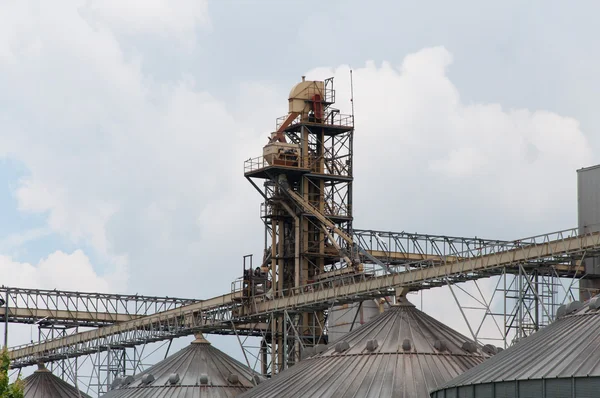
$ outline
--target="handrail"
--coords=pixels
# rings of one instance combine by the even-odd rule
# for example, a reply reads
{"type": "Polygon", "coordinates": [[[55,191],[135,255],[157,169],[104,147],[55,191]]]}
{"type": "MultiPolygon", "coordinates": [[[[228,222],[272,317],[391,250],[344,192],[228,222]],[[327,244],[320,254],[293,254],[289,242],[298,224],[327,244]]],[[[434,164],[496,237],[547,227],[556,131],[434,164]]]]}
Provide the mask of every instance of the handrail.
{"type": "MultiPolygon", "coordinates": [[[[344,114],[340,113],[336,111],[329,111],[325,116],[321,122],[315,122],[306,120],[302,120],[300,116],[294,119],[287,127],[288,128],[296,125],[302,123],[308,124],[323,125],[334,127],[353,127],[354,121],[352,115],[344,114]]],[[[278,130],[288,117],[288,115],[280,117],[276,119],[276,130],[278,130]]]]}
{"type": "Polygon", "coordinates": [[[308,170],[311,166],[311,161],[312,159],[308,156],[301,157],[297,156],[282,159],[284,160],[278,159],[278,164],[270,164],[263,155],[258,157],[250,158],[244,162],[244,173],[254,172],[269,167],[289,167],[308,170]]]}

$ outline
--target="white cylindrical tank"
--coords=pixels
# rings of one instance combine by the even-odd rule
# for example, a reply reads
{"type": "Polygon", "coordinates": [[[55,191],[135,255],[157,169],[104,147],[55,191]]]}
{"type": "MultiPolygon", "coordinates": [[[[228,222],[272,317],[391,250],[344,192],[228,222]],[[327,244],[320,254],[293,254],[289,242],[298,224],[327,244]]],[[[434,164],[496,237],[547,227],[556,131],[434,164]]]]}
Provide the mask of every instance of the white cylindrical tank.
{"type": "Polygon", "coordinates": [[[328,344],[334,343],[340,339],[351,330],[354,330],[380,313],[380,305],[377,300],[368,300],[361,303],[350,303],[333,307],[328,314],[328,344]]]}

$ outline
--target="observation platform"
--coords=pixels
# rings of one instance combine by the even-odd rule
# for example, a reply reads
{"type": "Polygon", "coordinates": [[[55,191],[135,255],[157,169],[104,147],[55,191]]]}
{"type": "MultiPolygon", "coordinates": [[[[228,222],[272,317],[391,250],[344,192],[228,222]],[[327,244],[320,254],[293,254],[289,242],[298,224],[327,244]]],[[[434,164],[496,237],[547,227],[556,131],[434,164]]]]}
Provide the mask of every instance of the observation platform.
{"type": "Polygon", "coordinates": [[[308,157],[292,157],[284,159],[278,159],[272,164],[268,162],[264,156],[261,156],[249,159],[244,162],[244,177],[254,178],[271,179],[273,174],[281,174],[283,173],[292,178],[298,178],[311,172],[311,163],[308,157]]]}
{"type": "MultiPolygon", "coordinates": [[[[322,120],[310,119],[303,119],[299,116],[291,122],[283,131],[290,132],[299,131],[303,125],[308,128],[322,129],[325,136],[334,136],[354,130],[354,119],[352,115],[343,114],[333,111],[327,114],[322,120]]],[[[280,128],[286,120],[288,115],[277,118],[276,123],[276,130],[279,130],[280,128]]]]}

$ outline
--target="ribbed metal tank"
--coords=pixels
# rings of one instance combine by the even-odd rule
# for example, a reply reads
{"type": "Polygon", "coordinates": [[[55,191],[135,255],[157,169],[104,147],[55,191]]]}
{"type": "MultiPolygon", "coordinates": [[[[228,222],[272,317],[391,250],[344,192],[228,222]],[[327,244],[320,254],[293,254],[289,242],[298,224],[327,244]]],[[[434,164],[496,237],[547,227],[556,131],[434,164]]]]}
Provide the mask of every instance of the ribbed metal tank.
{"type": "Polygon", "coordinates": [[[433,392],[430,397],[501,398],[505,397],[518,398],[593,398],[600,397],[600,296],[596,296],[585,304],[575,301],[558,308],[556,321],[494,356],[482,364],[469,370],[433,392]]]}
{"type": "Polygon", "coordinates": [[[258,378],[257,374],[247,367],[211,345],[202,335],[198,334],[193,342],[188,346],[149,368],[136,376],[117,379],[108,393],[103,397],[112,398],[223,398],[234,397],[253,387],[255,382],[258,378]]]}
{"type": "Polygon", "coordinates": [[[380,304],[375,299],[354,303],[349,303],[342,305],[333,307],[328,314],[328,341],[330,344],[336,342],[344,337],[349,332],[361,326],[376,316],[380,314],[380,304]]]}
{"type": "Polygon", "coordinates": [[[343,339],[328,347],[322,353],[316,353],[245,393],[240,397],[284,397],[288,398],[305,397],[364,397],[403,398],[428,397],[429,391],[485,360],[488,356],[469,339],[417,309],[405,299],[400,299],[398,303],[362,326],[347,334],[343,339]]]}
{"type": "MultiPolygon", "coordinates": [[[[581,234],[600,231],[600,165],[590,167],[577,170],[578,223],[579,234],[581,234]]],[[[600,275],[600,258],[593,257],[584,259],[585,271],[588,276],[587,278],[583,278],[579,281],[580,293],[580,300],[584,301],[589,299],[600,292],[600,278],[594,277],[600,275]]]]}
{"type": "Polygon", "coordinates": [[[51,373],[43,364],[39,364],[38,369],[31,375],[24,379],[24,398],[90,398],[89,396],[81,392],[75,387],[51,373]]]}

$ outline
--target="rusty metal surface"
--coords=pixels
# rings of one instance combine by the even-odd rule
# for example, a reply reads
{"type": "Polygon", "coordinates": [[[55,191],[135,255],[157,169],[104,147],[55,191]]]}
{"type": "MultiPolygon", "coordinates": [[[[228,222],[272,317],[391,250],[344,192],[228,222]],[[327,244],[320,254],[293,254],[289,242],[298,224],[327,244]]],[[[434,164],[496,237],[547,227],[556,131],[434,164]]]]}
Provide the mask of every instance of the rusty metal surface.
{"type": "Polygon", "coordinates": [[[24,398],[90,398],[89,396],[79,391],[73,386],[65,381],[54,375],[48,370],[42,367],[42,369],[36,371],[31,375],[24,379],[25,384],[24,391],[24,398]]]}
{"type": "Polygon", "coordinates": [[[108,392],[104,397],[109,398],[136,398],[140,397],[151,398],[215,398],[234,397],[254,386],[253,380],[254,372],[244,365],[214,347],[202,337],[198,336],[196,340],[188,346],[151,367],[134,377],[131,383],[125,383],[108,392]],[[168,380],[174,373],[178,374],[179,381],[173,384],[168,380]],[[151,383],[144,384],[145,375],[152,375],[154,379],[151,383]],[[237,382],[232,382],[230,375],[237,375],[237,382]],[[203,375],[207,376],[207,383],[203,385],[203,375]]]}
{"type": "Polygon", "coordinates": [[[537,332],[523,339],[506,350],[501,352],[484,363],[467,371],[439,388],[441,397],[443,390],[452,391],[457,389],[466,390],[473,385],[482,388],[486,385],[495,386],[502,384],[512,391],[513,396],[519,396],[517,385],[537,382],[541,388],[543,382],[547,385],[553,383],[558,386],[562,384],[569,392],[560,396],[569,397],[579,384],[581,389],[586,385],[593,383],[597,391],[600,386],[600,331],[600,296],[596,296],[577,310],[578,301],[559,308],[557,314],[561,316],[556,321],[537,332]]]}
{"type": "Polygon", "coordinates": [[[320,354],[314,355],[245,393],[241,397],[398,397],[402,398],[417,397],[427,397],[430,390],[446,382],[470,368],[484,361],[488,357],[479,350],[469,353],[462,348],[464,343],[471,340],[415,308],[411,303],[403,301],[347,335],[339,342],[320,354]],[[341,353],[338,344],[348,343],[348,348],[341,353]],[[370,351],[373,347],[373,340],[377,340],[377,347],[370,351]],[[409,348],[406,339],[411,343],[409,348]]]}

